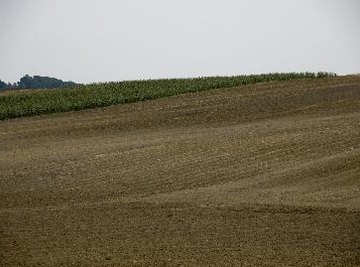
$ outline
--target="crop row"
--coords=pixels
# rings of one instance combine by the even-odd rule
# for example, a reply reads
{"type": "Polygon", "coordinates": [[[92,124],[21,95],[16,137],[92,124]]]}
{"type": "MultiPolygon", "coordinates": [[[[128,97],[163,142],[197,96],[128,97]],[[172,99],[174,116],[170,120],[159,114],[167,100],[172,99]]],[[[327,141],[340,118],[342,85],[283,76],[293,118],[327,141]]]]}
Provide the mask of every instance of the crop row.
{"type": "Polygon", "coordinates": [[[5,95],[0,95],[0,120],[25,116],[30,116],[58,112],[72,111],[132,102],[141,101],[176,95],[184,93],[193,92],[229,87],[234,87],[263,82],[295,79],[312,78],[316,79],[333,76],[336,74],[328,73],[280,73],[253,75],[247,75],[227,77],[206,77],[186,79],[168,79],[150,80],[97,83],[80,86],[69,89],[39,90],[9,94],[5,95]]]}

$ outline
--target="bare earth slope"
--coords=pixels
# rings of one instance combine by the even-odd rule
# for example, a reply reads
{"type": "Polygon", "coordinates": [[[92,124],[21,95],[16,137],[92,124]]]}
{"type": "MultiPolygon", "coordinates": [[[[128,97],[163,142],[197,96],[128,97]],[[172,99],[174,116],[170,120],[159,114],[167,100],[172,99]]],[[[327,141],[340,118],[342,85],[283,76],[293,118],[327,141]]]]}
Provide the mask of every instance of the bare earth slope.
{"type": "Polygon", "coordinates": [[[0,266],[360,266],[360,77],[351,76],[319,80],[278,82],[204,92],[106,108],[28,118],[0,121],[0,266]]]}

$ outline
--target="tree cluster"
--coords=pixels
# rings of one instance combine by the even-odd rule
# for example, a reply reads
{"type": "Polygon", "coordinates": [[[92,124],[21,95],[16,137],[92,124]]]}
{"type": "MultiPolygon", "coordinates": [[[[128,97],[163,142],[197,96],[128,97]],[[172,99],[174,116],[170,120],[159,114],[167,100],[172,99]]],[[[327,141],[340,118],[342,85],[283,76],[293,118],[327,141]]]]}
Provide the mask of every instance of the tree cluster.
{"type": "Polygon", "coordinates": [[[4,81],[0,80],[0,90],[9,89],[34,89],[55,88],[66,88],[75,86],[77,84],[71,81],[63,81],[59,79],[54,78],[45,76],[40,76],[36,75],[32,77],[26,74],[26,75],[22,77],[19,81],[13,84],[9,83],[5,83],[4,81]]]}

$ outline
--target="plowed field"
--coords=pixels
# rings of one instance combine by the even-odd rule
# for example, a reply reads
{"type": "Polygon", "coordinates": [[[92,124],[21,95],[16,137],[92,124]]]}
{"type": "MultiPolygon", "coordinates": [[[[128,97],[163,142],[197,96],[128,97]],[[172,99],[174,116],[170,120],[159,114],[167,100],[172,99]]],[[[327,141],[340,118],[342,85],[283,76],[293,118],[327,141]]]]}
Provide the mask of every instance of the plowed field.
{"type": "Polygon", "coordinates": [[[0,266],[360,266],[360,77],[347,76],[314,80],[275,82],[189,94],[143,102],[82,111],[0,121],[0,266]]]}

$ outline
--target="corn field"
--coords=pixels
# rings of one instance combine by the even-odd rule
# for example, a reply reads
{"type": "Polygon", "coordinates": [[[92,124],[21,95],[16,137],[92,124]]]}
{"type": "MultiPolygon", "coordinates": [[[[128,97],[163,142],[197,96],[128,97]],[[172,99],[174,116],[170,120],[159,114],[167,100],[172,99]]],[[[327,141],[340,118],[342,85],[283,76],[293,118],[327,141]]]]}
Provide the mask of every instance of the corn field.
{"type": "Polygon", "coordinates": [[[315,73],[306,72],[304,73],[278,73],[254,75],[247,75],[227,77],[207,77],[184,79],[169,79],[149,80],[97,83],[80,86],[74,88],[68,89],[38,90],[26,92],[22,92],[4,95],[0,95],[0,120],[25,116],[30,116],[58,112],[72,111],[132,102],[141,101],[176,95],[185,93],[202,91],[220,88],[235,87],[269,81],[278,81],[294,79],[315,79],[331,77],[336,75],[332,73],[323,72],[315,73]]]}

